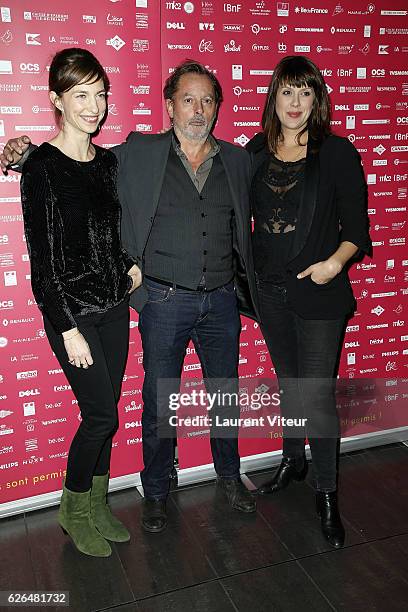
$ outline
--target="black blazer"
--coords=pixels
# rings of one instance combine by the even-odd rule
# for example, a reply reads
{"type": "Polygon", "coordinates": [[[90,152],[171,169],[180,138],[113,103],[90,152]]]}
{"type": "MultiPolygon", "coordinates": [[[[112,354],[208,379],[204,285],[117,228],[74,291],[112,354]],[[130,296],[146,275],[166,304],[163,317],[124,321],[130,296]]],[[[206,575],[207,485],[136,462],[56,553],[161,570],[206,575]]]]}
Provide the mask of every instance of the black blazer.
{"type": "MultiPolygon", "coordinates": [[[[172,132],[168,130],[165,134],[147,135],[131,131],[126,142],[112,149],[119,161],[118,189],[122,210],[122,242],[124,247],[143,270],[143,256],[157,209],[165,173],[168,156],[172,140],[172,132]]],[[[252,258],[249,192],[251,180],[251,159],[246,151],[222,140],[218,140],[220,147],[220,157],[226,173],[234,208],[234,229],[233,233],[234,249],[235,285],[241,314],[258,319],[254,270],[252,258]]],[[[139,312],[147,302],[147,293],[143,285],[131,294],[130,303],[139,312]]]]}
{"type": "MultiPolygon", "coordinates": [[[[325,285],[319,285],[313,282],[309,276],[300,280],[296,279],[297,274],[313,264],[326,259],[336,251],[341,241],[350,241],[362,251],[370,253],[371,245],[368,229],[366,186],[359,156],[355,148],[346,138],[330,135],[320,145],[310,139],[308,143],[303,196],[300,206],[293,245],[286,271],[286,284],[289,301],[296,313],[307,319],[331,319],[340,318],[354,310],[355,304],[346,268],[325,285]]],[[[259,133],[247,144],[247,149],[252,155],[254,172],[269,154],[264,133],[259,133]]]]}

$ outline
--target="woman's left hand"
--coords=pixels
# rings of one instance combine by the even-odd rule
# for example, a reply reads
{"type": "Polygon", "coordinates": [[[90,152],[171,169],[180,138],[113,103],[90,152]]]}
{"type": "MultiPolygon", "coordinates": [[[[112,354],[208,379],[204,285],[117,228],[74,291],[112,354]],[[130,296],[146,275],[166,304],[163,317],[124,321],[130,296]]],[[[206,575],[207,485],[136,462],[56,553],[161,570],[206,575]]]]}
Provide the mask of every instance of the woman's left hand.
{"type": "Polygon", "coordinates": [[[140,269],[135,263],[128,272],[128,275],[131,277],[132,281],[132,286],[129,291],[129,293],[131,293],[141,285],[142,281],[142,274],[140,269]]]}
{"type": "Polygon", "coordinates": [[[327,260],[313,264],[303,271],[297,275],[297,279],[302,279],[310,275],[311,280],[318,285],[322,285],[326,284],[333,279],[336,275],[340,273],[342,269],[341,263],[337,260],[333,258],[326,259],[327,260]]]}

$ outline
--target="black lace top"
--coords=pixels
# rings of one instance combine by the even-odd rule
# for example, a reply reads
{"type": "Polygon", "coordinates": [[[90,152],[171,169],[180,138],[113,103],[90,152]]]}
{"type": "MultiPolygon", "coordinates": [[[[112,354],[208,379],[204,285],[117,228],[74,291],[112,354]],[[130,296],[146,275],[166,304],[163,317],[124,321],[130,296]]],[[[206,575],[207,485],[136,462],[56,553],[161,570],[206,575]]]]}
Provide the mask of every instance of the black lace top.
{"type": "Polygon", "coordinates": [[[104,311],[119,304],[127,297],[131,282],[127,272],[135,262],[120,245],[120,206],[116,190],[117,160],[113,153],[97,146],[95,158],[88,162],[75,161],[48,143],[44,143],[33,152],[24,165],[21,184],[22,202],[26,237],[31,264],[31,285],[38,305],[58,333],[77,327],[78,318],[91,313],[104,311]]]}
{"type": "Polygon", "coordinates": [[[252,200],[254,219],[254,229],[253,240],[255,268],[260,279],[282,285],[284,281],[284,269],[287,262],[292,244],[297,221],[298,210],[301,200],[304,181],[305,158],[294,162],[283,162],[271,154],[257,170],[252,185],[252,200]]]}

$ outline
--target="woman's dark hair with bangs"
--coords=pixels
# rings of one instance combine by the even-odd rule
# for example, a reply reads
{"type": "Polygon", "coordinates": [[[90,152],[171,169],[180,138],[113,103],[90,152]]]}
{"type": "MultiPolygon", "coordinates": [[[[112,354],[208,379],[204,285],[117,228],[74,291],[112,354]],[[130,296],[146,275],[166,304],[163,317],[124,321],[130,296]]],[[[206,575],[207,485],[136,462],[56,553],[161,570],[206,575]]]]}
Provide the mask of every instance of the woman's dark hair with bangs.
{"type": "Polygon", "coordinates": [[[310,60],[303,56],[287,56],[280,61],[276,67],[269,86],[267,97],[262,117],[262,125],[270,151],[276,151],[281,134],[281,124],[275,110],[277,91],[280,86],[311,87],[315,95],[312,111],[308,121],[308,125],[296,136],[299,144],[301,135],[308,131],[313,140],[320,141],[330,134],[330,104],[326,86],[321,73],[317,66],[310,60]]]}
{"type": "MultiPolygon", "coordinates": [[[[110,86],[108,77],[104,69],[96,57],[87,50],[79,48],[69,48],[56,53],[51,62],[49,73],[49,90],[54,92],[59,96],[81,83],[92,83],[102,79],[106,91],[108,91],[110,86]]],[[[61,111],[55,107],[55,113],[57,120],[61,117],[61,111]]]]}

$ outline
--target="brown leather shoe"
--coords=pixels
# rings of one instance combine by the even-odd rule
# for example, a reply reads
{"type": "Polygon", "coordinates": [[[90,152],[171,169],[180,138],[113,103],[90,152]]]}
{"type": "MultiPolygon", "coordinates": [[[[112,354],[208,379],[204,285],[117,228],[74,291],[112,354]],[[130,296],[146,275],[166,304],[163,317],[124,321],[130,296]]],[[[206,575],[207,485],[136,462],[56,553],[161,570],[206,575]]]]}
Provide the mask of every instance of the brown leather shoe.
{"type": "Polygon", "coordinates": [[[223,478],[219,477],[217,479],[217,486],[226,493],[229,504],[232,509],[247,513],[251,513],[256,511],[256,500],[242,482],[240,478],[236,479],[223,478]]]}

